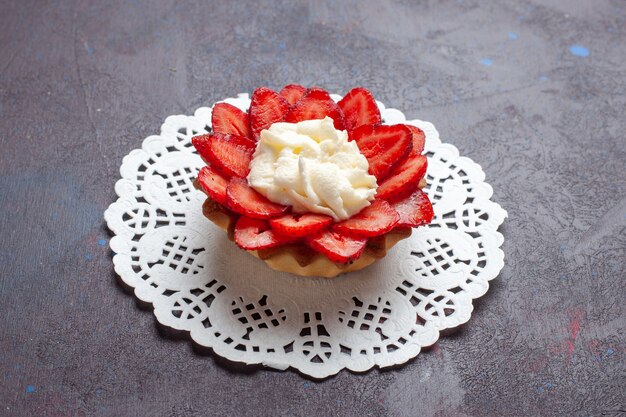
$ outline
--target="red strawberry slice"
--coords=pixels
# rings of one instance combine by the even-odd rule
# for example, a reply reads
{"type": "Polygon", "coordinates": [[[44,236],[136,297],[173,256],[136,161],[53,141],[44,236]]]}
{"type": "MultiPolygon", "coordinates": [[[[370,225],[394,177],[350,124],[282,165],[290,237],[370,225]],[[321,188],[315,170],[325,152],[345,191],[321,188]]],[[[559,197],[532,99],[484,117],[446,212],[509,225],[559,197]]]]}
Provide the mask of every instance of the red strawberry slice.
{"type": "Polygon", "coordinates": [[[261,219],[267,219],[279,216],[286,211],[289,207],[274,203],[269,200],[255,190],[248,186],[247,181],[242,178],[233,178],[228,185],[227,190],[227,206],[232,210],[245,216],[261,219]]]}
{"type": "Polygon", "coordinates": [[[279,94],[285,98],[289,103],[290,105],[294,105],[304,94],[306,92],[306,88],[300,85],[296,84],[289,84],[282,89],[279,94]]]}
{"type": "MultiPolygon", "coordinates": [[[[256,146],[255,142],[243,137],[234,135],[224,135],[217,133],[209,135],[208,143],[204,144],[204,138],[196,140],[199,144],[194,143],[202,156],[214,167],[223,173],[226,177],[246,177],[250,170],[249,165],[256,146]]],[[[193,142],[196,137],[191,140],[193,142]]]]}
{"type": "Polygon", "coordinates": [[[205,135],[200,135],[192,137],[192,143],[195,148],[204,161],[208,163],[208,156],[211,139],[212,134],[203,134],[205,135]]]}
{"type": "Polygon", "coordinates": [[[248,250],[259,250],[279,246],[294,241],[296,238],[282,236],[271,229],[267,221],[243,216],[238,219],[235,226],[234,237],[236,244],[242,248],[248,250]]]}
{"type": "Polygon", "coordinates": [[[420,128],[407,124],[406,127],[411,130],[412,136],[412,140],[413,146],[411,151],[411,155],[421,155],[424,149],[425,141],[425,133],[420,128]]]}
{"type": "Polygon", "coordinates": [[[285,117],[285,121],[291,123],[295,123],[307,120],[322,119],[328,116],[332,118],[334,122],[334,127],[339,130],[345,130],[345,125],[343,115],[338,105],[331,99],[329,94],[325,90],[315,87],[307,90],[300,100],[289,110],[285,117]]]}
{"type": "Polygon", "coordinates": [[[341,263],[346,263],[358,259],[362,253],[367,243],[367,238],[360,238],[352,237],[330,230],[326,230],[312,236],[305,238],[306,243],[314,250],[321,253],[334,262],[341,263]]]}
{"type": "Polygon", "coordinates": [[[379,184],[377,191],[376,198],[392,201],[396,201],[409,195],[418,188],[420,179],[424,177],[427,167],[427,158],[422,155],[408,157],[401,165],[397,166],[388,178],[379,184]]]}
{"type": "Polygon", "coordinates": [[[214,133],[227,134],[231,134],[248,138],[251,138],[248,114],[228,103],[216,103],[212,110],[212,130],[214,133]]]}
{"type": "Polygon", "coordinates": [[[428,224],[432,221],[434,214],[432,205],[426,193],[419,189],[417,189],[408,197],[393,204],[393,208],[396,210],[400,218],[397,227],[415,227],[428,224]]]}
{"type": "Polygon", "coordinates": [[[346,220],[334,225],[333,230],[349,236],[360,237],[372,237],[381,235],[393,229],[399,220],[399,215],[386,201],[376,199],[367,207],[357,214],[346,220]]]}
{"type": "Polygon", "coordinates": [[[228,179],[223,176],[212,167],[210,166],[205,166],[200,171],[198,175],[198,181],[203,189],[213,200],[222,205],[226,205],[227,198],[226,196],[226,192],[228,184],[228,179]]]}
{"type": "Polygon", "coordinates": [[[192,143],[205,162],[212,165],[228,177],[232,176],[237,172],[247,175],[247,167],[251,159],[251,155],[254,151],[255,143],[245,138],[233,135],[224,135],[214,133],[196,136],[192,138],[192,143]],[[224,160],[221,159],[224,155],[224,160]]]}
{"type": "Polygon", "coordinates": [[[297,237],[301,237],[313,234],[318,232],[325,228],[332,223],[333,219],[329,216],[318,214],[307,213],[302,215],[296,214],[287,214],[281,217],[269,220],[271,227],[279,233],[285,235],[297,237]]]}
{"type": "Polygon", "coordinates": [[[351,131],[360,126],[367,124],[372,124],[376,125],[382,123],[381,115],[373,95],[367,89],[358,87],[351,90],[338,102],[338,106],[342,111],[344,115],[345,124],[348,131],[351,131]]]}
{"type": "Polygon", "coordinates": [[[260,87],[255,90],[251,98],[251,103],[249,111],[249,121],[253,139],[258,141],[261,131],[268,128],[274,123],[282,121],[290,106],[289,102],[282,96],[270,89],[265,87],[260,87]]]}
{"type": "Polygon", "coordinates": [[[395,166],[402,162],[412,149],[412,135],[410,130],[405,125],[399,124],[390,126],[384,125],[364,125],[350,132],[350,140],[355,140],[360,151],[367,159],[369,163],[369,173],[373,175],[380,181],[387,177],[395,166]]]}

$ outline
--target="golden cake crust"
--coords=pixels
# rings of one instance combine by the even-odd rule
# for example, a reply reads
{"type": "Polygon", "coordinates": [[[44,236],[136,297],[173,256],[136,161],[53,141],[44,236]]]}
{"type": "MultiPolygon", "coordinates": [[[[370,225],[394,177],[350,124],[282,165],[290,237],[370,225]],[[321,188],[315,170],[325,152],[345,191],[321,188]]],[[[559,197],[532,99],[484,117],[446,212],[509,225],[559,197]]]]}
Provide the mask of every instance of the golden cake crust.
{"type": "MultiPolygon", "coordinates": [[[[312,250],[303,244],[293,244],[267,249],[247,252],[262,260],[271,268],[278,271],[291,273],[302,276],[313,276],[331,278],[343,273],[356,271],[364,268],[384,257],[391,248],[401,240],[410,237],[412,228],[397,228],[383,235],[369,239],[367,245],[362,254],[357,260],[346,264],[333,262],[325,256],[312,250]]],[[[234,241],[234,229],[236,218],[229,214],[227,210],[208,196],[203,205],[203,214],[216,225],[227,232],[230,240],[234,241]]],[[[420,189],[424,184],[420,182],[420,189]]]]}

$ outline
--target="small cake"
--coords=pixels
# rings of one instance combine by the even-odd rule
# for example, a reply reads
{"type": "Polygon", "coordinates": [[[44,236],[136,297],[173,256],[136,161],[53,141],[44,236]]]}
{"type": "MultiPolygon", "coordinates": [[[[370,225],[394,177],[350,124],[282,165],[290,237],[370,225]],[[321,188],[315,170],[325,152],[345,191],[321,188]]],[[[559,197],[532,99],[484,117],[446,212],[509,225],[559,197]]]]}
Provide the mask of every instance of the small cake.
{"type": "Polygon", "coordinates": [[[263,260],[273,269],[303,276],[333,277],[341,273],[359,270],[381,258],[399,241],[410,236],[412,229],[429,223],[433,217],[432,205],[424,191],[427,160],[423,154],[425,137],[423,131],[413,126],[402,124],[384,125],[374,97],[364,88],[353,88],[337,103],[321,88],[307,88],[291,84],[277,93],[265,87],[257,88],[252,95],[250,108],[245,112],[227,103],[216,103],[212,110],[212,133],[194,137],[192,143],[207,165],[199,171],[196,186],[208,195],[202,209],[205,216],[228,233],[229,238],[241,248],[263,260]]]}

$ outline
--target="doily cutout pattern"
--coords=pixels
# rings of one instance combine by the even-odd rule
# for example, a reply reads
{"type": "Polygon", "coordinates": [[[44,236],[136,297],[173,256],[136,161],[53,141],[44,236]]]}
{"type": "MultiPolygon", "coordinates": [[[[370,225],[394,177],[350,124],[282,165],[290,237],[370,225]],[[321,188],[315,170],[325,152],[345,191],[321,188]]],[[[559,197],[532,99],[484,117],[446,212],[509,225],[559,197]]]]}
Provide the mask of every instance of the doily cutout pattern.
{"type": "MultiPolygon", "coordinates": [[[[345,368],[358,372],[401,364],[418,355],[421,349],[436,342],[441,331],[468,322],[473,309],[472,300],[485,294],[489,285],[503,267],[502,236],[497,230],[506,216],[505,210],[490,200],[492,193],[481,167],[468,158],[460,156],[456,147],[442,143],[434,125],[420,120],[406,120],[401,112],[378,103],[385,124],[406,123],[420,127],[426,134],[425,151],[429,159],[426,190],[434,205],[435,218],[431,226],[415,229],[411,237],[400,242],[386,257],[367,268],[331,279],[299,277],[274,271],[230,242],[225,234],[202,215],[203,193],[194,189],[192,182],[203,163],[191,143],[192,136],[211,131],[211,108],[200,107],[193,116],[177,115],[166,118],[160,134],[146,138],[141,149],[132,150],[123,160],[120,179],[114,186],[119,199],[105,211],[105,219],[114,236],[110,242],[116,272],[141,301],[152,303],[157,321],[171,328],[188,331],[195,342],[232,361],[263,365],[282,370],[292,367],[313,378],[325,378],[345,368]]],[[[246,110],[251,102],[247,93],[224,101],[246,110]]]]}

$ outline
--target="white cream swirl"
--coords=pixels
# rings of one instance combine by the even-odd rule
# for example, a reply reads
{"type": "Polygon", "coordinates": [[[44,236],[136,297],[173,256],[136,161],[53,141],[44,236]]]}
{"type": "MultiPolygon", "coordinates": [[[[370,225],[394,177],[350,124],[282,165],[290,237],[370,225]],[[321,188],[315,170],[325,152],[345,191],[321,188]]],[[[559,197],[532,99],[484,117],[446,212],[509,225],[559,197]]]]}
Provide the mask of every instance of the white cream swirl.
{"type": "Polygon", "coordinates": [[[297,123],[275,123],[262,132],[250,165],[251,170],[247,178],[249,185],[273,202],[293,206],[293,211],[298,213],[311,212],[332,216],[336,221],[346,219],[359,212],[374,199],[377,187],[376,178],[368,173],[368,161],[360,152],[355,142],[349,142],[347,132],[334,129],[332,118],[327,117],[320,120],[310,120],[297,123]]]}

